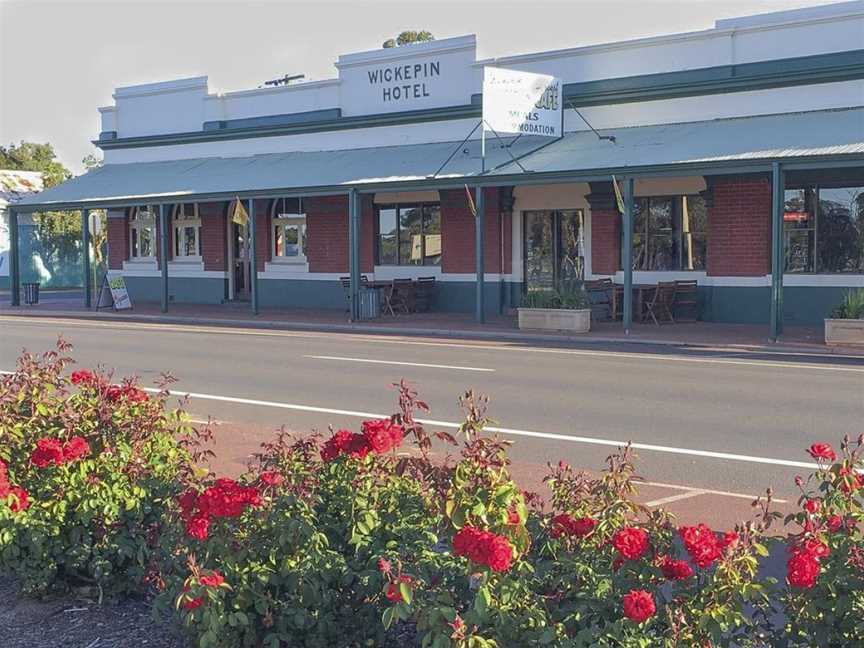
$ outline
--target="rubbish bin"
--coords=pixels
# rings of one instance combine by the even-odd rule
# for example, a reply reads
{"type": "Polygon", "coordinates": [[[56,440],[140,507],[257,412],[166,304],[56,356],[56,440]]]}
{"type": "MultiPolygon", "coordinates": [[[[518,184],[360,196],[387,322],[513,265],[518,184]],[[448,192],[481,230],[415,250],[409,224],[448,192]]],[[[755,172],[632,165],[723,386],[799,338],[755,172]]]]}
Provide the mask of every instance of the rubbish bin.
{"type": "Polygon", "coordinates": [[[40,283],[23,283],[22,285],[24,297],[24,303],[27,305],[31,305],[38,304],[39,298],[39,293],[40,283]]]}
{"type": "Polygon", "coordinates": [[[358,315],[360,320],[365,320],[377,318],[380,314],[380,302],[378,289],[365,287],[361,287],[359,293],[359,301],[358,299],[359,310],[358,315]]]}

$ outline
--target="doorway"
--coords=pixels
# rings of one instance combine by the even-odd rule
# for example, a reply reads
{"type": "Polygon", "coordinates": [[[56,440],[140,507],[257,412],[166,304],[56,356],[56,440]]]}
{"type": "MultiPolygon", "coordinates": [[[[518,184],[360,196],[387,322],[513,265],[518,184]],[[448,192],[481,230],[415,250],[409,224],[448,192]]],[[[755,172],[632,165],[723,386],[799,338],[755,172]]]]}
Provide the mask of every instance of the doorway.
{"type": "Polygon", "coordinates": [[[230,248],[231,256],[230,261],[231,281],[229,287],[230,291],[229,298],[235,301],[249,301],[251,297],[251,281],[250,246],[248,222],[241,224],[229,219],[228,224],[230,235],[230,248]]]}
{"type": "Polygon", "coordinates": [[[584,212],[580,209],[568,210],[540,210],[523,212],[524,273],[527,290],[550,290],[561,284],[584,279],[584,212]]]}

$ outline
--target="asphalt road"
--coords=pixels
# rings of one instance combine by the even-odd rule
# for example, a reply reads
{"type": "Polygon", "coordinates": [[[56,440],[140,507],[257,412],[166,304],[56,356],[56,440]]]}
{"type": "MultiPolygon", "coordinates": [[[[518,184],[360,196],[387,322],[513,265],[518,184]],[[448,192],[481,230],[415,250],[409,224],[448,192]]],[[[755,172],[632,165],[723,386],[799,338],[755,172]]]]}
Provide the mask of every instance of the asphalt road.
{"type": "Polygon", "coordinates": [[[651,481],[756,495],[771,485],[780,496],[794,499],[793,475],[807,471],[804,449],[815,440],[837,444],[844,433],[856,435],[864,430],[864,359],[780,354],[761,354],[634,345],[543,347],[516,344],[317,333],[240,330],[180,326],[0,317],[0,370],[11,370],[22,347],[38,352],[50,348],[59,333],[75,345],[74,355],[83,367],[102,363],[123,375],[136,374],[149,383],[165,370],[180,379],[174,388],[194,393],[190,408],[197,417],[255,424],[265,429],[283,424],[294,430],[354,425],[367,414],[388,414],[395,408],[395,393],[389,385],[403,377],[413,382],[433,409],[428,419],[455,424],[460,420],[457,398],[468,386],[491,397],[490,412],[505,435],[514,440],[513,457],[534,466],[561,459],[583,468],[599,468],[616,443],[631,440],[638,445],[640,473],[651,481]]]}

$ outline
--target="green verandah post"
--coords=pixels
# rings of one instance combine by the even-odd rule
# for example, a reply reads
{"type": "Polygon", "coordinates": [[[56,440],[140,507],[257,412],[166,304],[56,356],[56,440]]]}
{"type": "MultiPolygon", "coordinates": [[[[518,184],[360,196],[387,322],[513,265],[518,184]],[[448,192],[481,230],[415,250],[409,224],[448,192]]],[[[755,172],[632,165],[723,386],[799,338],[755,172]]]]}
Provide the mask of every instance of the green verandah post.
{"type": "Polygon", "coordinates": [[[251,288],[251,302],[253,315],[259,315],[258,279],[256,245],[256,218],[254,205],[254,201],[251,197],[248,201],[249,240],[248,242],[249,248],[251,288]]]}
{"type": "Polygon", "coordinates": [[[783,325],[783,276],[785,261],[783,238],[783,224],[785,179],[782,165],[775,161],[772,165],[772,246],[771,265],[772,271],[770,315],[770,336],[772,341],[776,342],[782,333],[783,325]]]}
{"type": "Polygon", "coordinates": [[[623,271],[623,326],[626,334],[629,334],[632,327],[633,314],[632,283],[633,260],[632,247],[633,223],[634,191],[634,178],[629,176],[625,180],[623,191],[624,210],[622,215],[623,221],[622,261],[623,271]]]}
{"type": "Polygon", "coordinates": [[[8,257],[10,282],[11,306],[20,306],[20,276],[19,253],[19,238],[18,213],[13,209],[9,207],[8,216],[10,247],[8,257]]]}
{"type": "Polygon", "coordinates": [[[476,193],[475,241],[476,294],[475,320],[481,324],[485,322],[485,312],[484,308],[485,296],[484,284],[485,280],[484,257],[485,239],[485,201],[483,188],[477,185],[476,193]]]}
{"type": "Polygon", "coordinates": [[[361,202],[359,193],[356,188],[352,188],[348,193],[349,205],[349,269],[350,297],[349,312],[351,321],[356,321],[360,319],[360,308],[359,304],[360,290],[360,220],[361,202]]]}
{"type": "Polygon", "coordinates": [[[90,211],[86,209],[81,210],[82,226],[82,255],[83,273],[84,295],[84,302],[85,308],[90,309],[92,304],[92,285],[90,255],[90,230],[89,221],[90,211]]]}
{"type": "Polygon", "coordinates": [[[169,291],[168,284],[168,247],[169,230],[168,215],[164,204],[159,204],[159,211],[160,233],[160,257],[162,286],[161,295],[161,312],[167,312],[168,304],[168,295],[169,291]]]}

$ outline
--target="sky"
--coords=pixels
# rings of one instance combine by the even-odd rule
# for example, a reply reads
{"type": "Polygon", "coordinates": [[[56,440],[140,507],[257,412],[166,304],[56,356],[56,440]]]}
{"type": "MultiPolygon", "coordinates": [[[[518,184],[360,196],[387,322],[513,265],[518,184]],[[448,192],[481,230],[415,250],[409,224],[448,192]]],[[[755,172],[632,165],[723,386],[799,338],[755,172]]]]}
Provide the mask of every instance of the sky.
{"type": "Polygon", "coordinates": [[[83,156],[99,152],[91,143],[100,130],[97,107],[111,104],[114,87],[208,74],[211,92],[252,88],[287,73],[304,73],[309,80],[335,77],[334,62],[339,54],[380,48],[382,42],[407,29],[428,29],[438,38],[477,33],[478,58],[572,47],[663,34],[712,28],[716,19],[832,3],[828,0],[455,0],[382,2],[318,0],[314,2],[197,0],[176,1],[104,0],[83,3],[76,0],[0,0],[0,144],[7,145],[21,140],[53,143],[61,162],[78,174],[83,156]]]}

